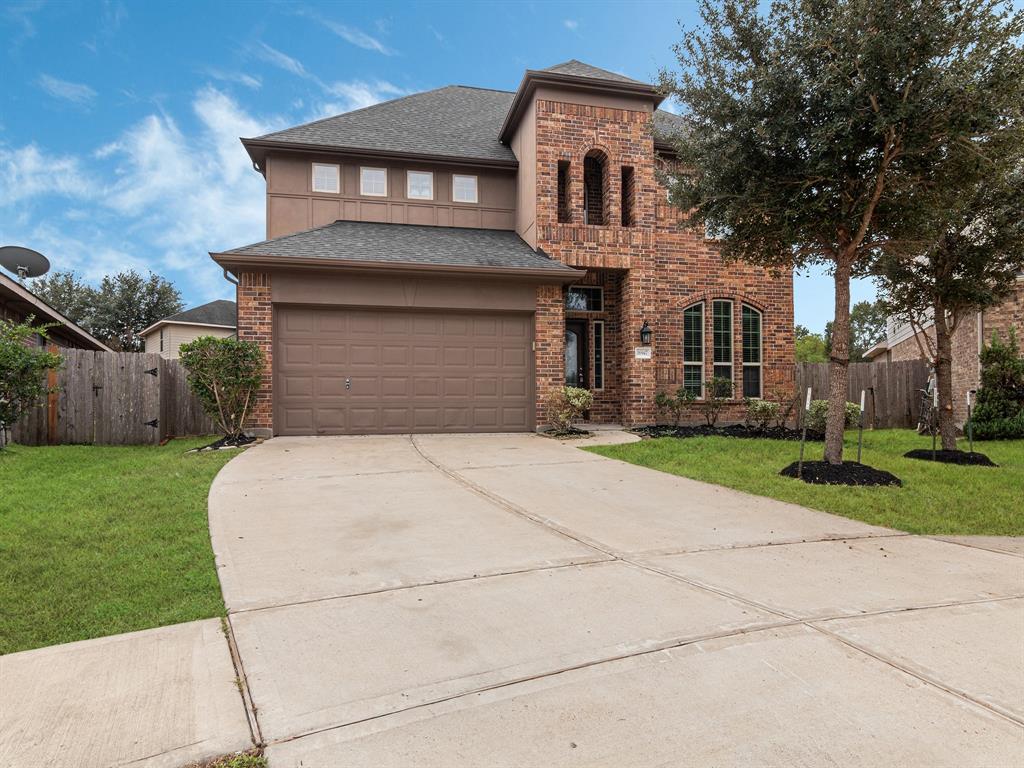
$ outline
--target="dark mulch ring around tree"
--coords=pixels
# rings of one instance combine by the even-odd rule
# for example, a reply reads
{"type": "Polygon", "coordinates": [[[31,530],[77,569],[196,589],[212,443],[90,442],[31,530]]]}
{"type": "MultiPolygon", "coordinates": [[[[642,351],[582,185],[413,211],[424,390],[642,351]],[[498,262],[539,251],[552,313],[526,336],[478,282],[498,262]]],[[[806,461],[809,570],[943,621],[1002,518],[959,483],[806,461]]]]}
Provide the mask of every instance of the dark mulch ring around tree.
{"type": "MultiPolygon", "coordinates": [[[[799,441],[801,437],[801,430],[792,428],[776,426],[763,429],[756,427],[737,424],[722,426],[710,426],[706,425],[682,425],[677,427],[664,425],[646,426],[634,428],[633,432],[649,438],[668,437],[684,438],[717,436],[724,437],[799,441]]],[[[820,442],[824,440],[824,434],[808,430],[807,441],[820,442]]]]}
{"type": "Polygon", "coordinates": [[[999,467],[990,458],[983,454],[975,452],[967,452],[959,450],[937,450],[933,453],[932,449],[915,449],[905,453],[904,456],[908,458],[964,465],[999,467]]]}
{"type": "MultiPolygon", "coordinates": [[[[849,461],[836,465],[823,461],[804,461],[801,480],[811,484],[858,486],[902,486],[902,481],[891,473],[856,462],[849,461]]],[[[778,473],[783,476],[797,478],[799,462],[794,462],[778,473]]]]}
{"type": "Polygon", "coordinates": [[[236,438],[223,437],[205,446],[193,449],[189,452],[203,452],[208,451],[241,448],[245,447],[257,441],[258,438],[243,435],[236,438]]]}
{"type": "Polygon", "coordinates": [[[574,427],[564,431],[558,431],[551,429],[542,430],[539,434],[542,436],[560,440],[582,439],[591,436],[592,432],[574,427]]]}

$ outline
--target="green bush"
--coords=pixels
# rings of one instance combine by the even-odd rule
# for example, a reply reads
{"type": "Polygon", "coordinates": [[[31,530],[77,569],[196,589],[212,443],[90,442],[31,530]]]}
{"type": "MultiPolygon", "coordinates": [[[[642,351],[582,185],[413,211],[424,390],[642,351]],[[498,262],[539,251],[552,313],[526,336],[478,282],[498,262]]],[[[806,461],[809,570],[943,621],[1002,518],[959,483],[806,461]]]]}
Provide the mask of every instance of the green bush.
{"type": "Polygon", "coordinates": [[[50,391],[46,383],[46,375],[49,370],[60,368],[64,359],[58,354],[49,352],[43,347],[31,343],[37,335],[45,342],[49,326],[33,326],[31,317],[22,324],[0,319],[0,450],[6,441],[6,428],[14,424],[24,411],[37,405],[50,391]]]}
{"type": "Polygon", "coordinates": [[[781,403],[759,399],[747,398],[744,400],[746,407],[746,415],[745,422],[748,427],[755,427],[762,430],[768,429],[769,425],[780,420],[781,412],[781,403]]]}
{"type": "Polygon", "coordinates": [[[265,369],[265,357],[259,346],[251,341],[203,336],[181,346],[179,351],[181,364],[188,370],[190,386],[206,412],[216,423],[227,439],[236,439],[242,435],[265,369]]]}
{"type": "Polygon", "coordinates": [[[674,395],[664,391],[659,391],[655,397],[655,406],[659,413],[664,414],[669,414],[672,419],[673,426],[678,427],[685,406],[695,400],[695,395],[684,386],[680,386],[675,392],[674,395]]]}
{"type": "Polygon", "coordinates": [[[998,334],[994,334],[990,344],[984,346],[981,355],[981,383],[972,417],[973,436],[977,439],[1011,439],[1024,438],[1024,361],[1021,357],[1014,330],[1011,328],[1007,343],[1000,342],[998,334]]]}
{"type": "Polygon", "coordinates": [[[547,421],[557,435],[572,432],[574,422],[581,417],[593,404],[593,393],[586,389],[568,386],[564,386],[553,390],[548,396],[546,404],[547,421]]]}
{"type": "MultiPolygon", "coordinates": [[[[826,423],[828,411],[828,400],[813,400],[807,414],[807,427],[810,431],[823,433],[826,428],[826,423]]],[[[845,427],[851,427],[857,424],[860,413],[859,405],[857,403],[847,402],[845,408],[845,427]]]]}
{"type": "Polygon", "coordinates": [[[733,397],[734,383],[729,379],[721,377],[713,377],[705,382],[705,398],[701,406],[707,425],[713,427],[716,423],[722,410],[728,401],[733,397]]]}

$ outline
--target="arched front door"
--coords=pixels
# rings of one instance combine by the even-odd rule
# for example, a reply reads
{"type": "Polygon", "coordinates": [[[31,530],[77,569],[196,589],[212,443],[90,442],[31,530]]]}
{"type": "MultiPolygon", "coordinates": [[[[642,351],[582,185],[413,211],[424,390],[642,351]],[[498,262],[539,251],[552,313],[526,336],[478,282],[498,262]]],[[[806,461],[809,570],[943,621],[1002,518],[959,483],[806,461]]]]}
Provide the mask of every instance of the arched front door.
{"type": "Polygon", "coordinates": [[[588,363],[587,325],[585,321],[567,321],[565,332],[565,382],[567,386],[588,388],[588,363]]]}

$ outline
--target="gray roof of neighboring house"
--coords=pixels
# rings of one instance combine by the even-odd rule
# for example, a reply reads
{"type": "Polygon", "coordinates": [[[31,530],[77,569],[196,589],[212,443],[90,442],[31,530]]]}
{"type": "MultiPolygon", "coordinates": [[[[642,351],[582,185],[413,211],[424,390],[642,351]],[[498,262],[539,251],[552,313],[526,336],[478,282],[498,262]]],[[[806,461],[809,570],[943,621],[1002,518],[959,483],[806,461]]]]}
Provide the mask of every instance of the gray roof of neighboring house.
{"type": "Polygon", "coordinates": [[[226,251],[231,254],[285,258],[320,259],[327,261],[344,261],[433,266],[519,268],[529,270],[574,271],[563,264],[533,250],[514,231],[346,221],[337,221],[329,225],[226,251]]]}
{"type": "Polygon", "coordinates": [[[538,71],[542,72],[616,82],[645,85],[651,84],[637,80],[572,59],[568,61],[538,71]]]}
{"type": "Polygon", "coordinates": [[[681,134],[685,129],[686,125],[685,120],[682,116],[659,109],[654,112],[653,124],[656,139],[665,144],[671,143],[672,138],[681,134]]]}
{"type": "Polygon", "coordinates": [[[236,302],[228,300],[216,300],[192,309],[188,309],[163,319],[163,322],[175,322],[236,327],[236,302]]]}
{"type": "Polygon", "coordinates": [[[516,157],[510,148],[499,141],[499,131],[513,99],[513,93],[454,85],[408,96],[258,137],[262,141],[316,145],[359,150],[436,155],[459,158],[516,162],[516,157]]]}

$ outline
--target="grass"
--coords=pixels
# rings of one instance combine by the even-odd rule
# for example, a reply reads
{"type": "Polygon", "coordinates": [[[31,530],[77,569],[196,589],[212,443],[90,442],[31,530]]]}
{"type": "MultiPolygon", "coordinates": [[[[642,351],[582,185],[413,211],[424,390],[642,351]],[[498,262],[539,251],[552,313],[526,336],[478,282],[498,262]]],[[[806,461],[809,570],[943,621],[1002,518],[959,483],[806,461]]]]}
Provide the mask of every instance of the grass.
{"type": "Polygon", "coordinates": [[[224,610],[208,532],[207,494],[214,475],[236,452],[227,451],[185,455],[185,450],[210,442],[204,438],[172,441],[162,447],[66,446],[29,447],[14,445],[0,452],[0,603],[4,617],[0,623],[0,654],[221,615],[224,610]]]}
{"type": "MultiPolygon", "coordinates": [[[[967,467],[904,458],[902,454],[913,448],[931,448],[931,440],[910,430],[865,431],[863,463],[890,471],[903,480],[903,488],[867,488],[812,485],[778,475],[778,471],[799,458],[799,442],[712,437],[679,439],[663,438],[622,445],[589,447],[585,450],[647,467],[876,524],[919,534],[978,535],[1024,535],[1024,440],[975,443],[975,449],[999,464],[999,468],[967,467]]],[[[856,432],[847,432],[845,459],[856,460],[856,432]]],[[[822,443],[807,443],[805,460],[821,460],[822,443]]],[[[968,449],[965,440],[959,447],[968,449]]]]}

